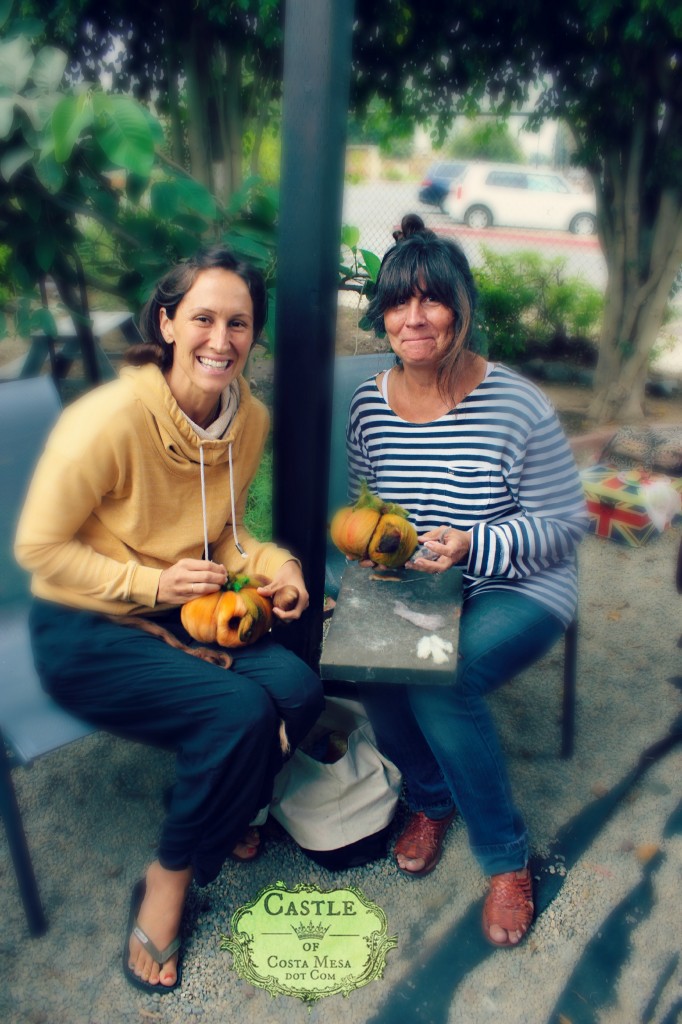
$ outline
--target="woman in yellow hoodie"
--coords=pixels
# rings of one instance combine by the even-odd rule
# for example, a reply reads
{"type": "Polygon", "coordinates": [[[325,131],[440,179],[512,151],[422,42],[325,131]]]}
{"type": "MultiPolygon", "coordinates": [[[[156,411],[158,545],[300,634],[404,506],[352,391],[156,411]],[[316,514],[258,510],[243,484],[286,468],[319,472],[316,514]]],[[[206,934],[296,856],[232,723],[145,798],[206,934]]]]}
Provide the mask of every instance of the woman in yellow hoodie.
{"type": "Polygon", "coordinates": [[[173,268],[158,285],[141,316],[144,344],[136,347],[117,381],[101,386],[66,408],[50,437],[31,484],[17,532],[16,559],[33,574],[32,637],[36,662],[44,687],[60,704],[101,728],[176,752],[176,774],[155,860],[134,889],[122,963],[127,979],[148,991],[169,992],[180,984],[178,933],[188,886],[212,882],[233,849],[249,860],[259,840],[247,826],[269,800],[273,778],[283,763],[277,731],[283,719],[292,750],[312,725],[322,708],[321,683],[305,664],[268,637],[236,652],[229,671],[160,642],[145,632],[123,628],[111,616],[144,616],[156,621],[185,642],[191,641],[180,623],[179,607],[191,598],[219,591],[230,572],[263,574],[273,582],[260,590],[271,595],[292,584],[300,596],[292,611],[274,611],[283,620],[300,617],[309,600],[299,563],[289,551],[251,538],[242,523],[248,489],[256,473],[269,427],[267,409],[252,396],[241,371],[266,319],[266,290],[260,273],[223,247],[212,247],[173,268]]]}

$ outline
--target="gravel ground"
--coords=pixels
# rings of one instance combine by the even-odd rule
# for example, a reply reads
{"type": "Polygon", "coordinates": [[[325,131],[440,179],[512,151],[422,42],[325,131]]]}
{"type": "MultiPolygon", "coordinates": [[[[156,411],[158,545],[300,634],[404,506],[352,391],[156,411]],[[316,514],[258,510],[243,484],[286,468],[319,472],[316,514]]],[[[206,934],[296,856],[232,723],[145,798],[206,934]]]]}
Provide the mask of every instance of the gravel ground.
{"type": "Polygon", "coordinates": [[[660,758],[648,757],[638,778],[628,777],[644,750],[667,735],[680,714],[682,597],[674,590],[673,567],[682,532],[676,526],[643,548],[630,549],[588,536],[581,550],[581,624],[576,755],[568,762],[557,759],[562,646],[493,698],[519,804],[525,812],[534,844],[541,911],[528,939],[516,950],[490,950],[479,937],[480,901],[485,888],[460,823],[451,828],[440,867],[430,877],[413,881],[398,874],[389,859],[335,875],[310,862],[276,826],[271,826],[263,855],[251,866],[228,862],[214,885],[192,892],[186,917],[183,988],[163,997],[143,995],[126,984],[119,967],[130,889],[151,857],[162,812],[161,793],[173,776],[168,755],[100,734],[46,758],[14,776],[50,927],[40,940],[28,936],[4,836],[0,836],[0,973],[0,1019],[15,1024],[148,1024],[308,1021],[312,1024],[425,1022],[429,1024],[482,1024],[503,1015],[508,1024],[588,1024],[672,1024],[682,996],[678,894],[682,864],[682,825],[679,806],[682,757],[679,745],[660,758]],[[301,1001],[256,990],[233,973],[231,955],[218,947],[234,911],[279,878],[288,884],[317,883],[322,889],[354,885],[383,908],[399,947],[389,952],[384,977],[351,994],[323,999],[309,1011],[301,1001]]]}

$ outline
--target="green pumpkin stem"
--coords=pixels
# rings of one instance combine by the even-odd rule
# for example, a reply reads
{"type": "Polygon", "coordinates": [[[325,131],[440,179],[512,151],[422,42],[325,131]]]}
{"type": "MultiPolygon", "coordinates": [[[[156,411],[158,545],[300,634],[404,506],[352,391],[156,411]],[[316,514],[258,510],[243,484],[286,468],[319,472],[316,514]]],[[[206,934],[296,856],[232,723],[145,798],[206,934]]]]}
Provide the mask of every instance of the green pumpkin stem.
{"type": "Polygon", "coordinates": [[[356,509],[369,508],[378,511],[382,509],[383,504],[382,500],[372,493],[367,485],[366,480],[362,479],[361,482],[359,495],[354,507],[356,509]]]}
{"type": "Polygon", "coordinates": [[[242,574],[233,576],[228,573],[227,579],[221,589],[226,592],[229,591],[238,592],[249,585],[251,579],[247,576],[242,574]]]}
{"type": "Polygon", "coordinates": [[[409,513],[401,506],[396,503],[390,502],[385,502],[370,490],[364,477],[360,483],[360,490],[359,495],[354,507],[356,509],[369,508],[379,512],[380,515],[391,514],[397,515],[405,519],[409,519],[409,513]]]}

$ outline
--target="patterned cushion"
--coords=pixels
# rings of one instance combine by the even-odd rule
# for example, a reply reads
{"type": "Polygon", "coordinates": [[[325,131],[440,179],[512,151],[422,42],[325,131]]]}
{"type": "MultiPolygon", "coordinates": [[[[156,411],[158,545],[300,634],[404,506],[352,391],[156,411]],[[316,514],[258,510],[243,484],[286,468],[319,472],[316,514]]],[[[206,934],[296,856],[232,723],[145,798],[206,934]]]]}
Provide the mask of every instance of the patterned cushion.
{"type": "Polygon", "coordinates": [[[609,463],[619,468],[634,468],[641,466],[647,469],[674,475],[682,475],[682,426],[658,427],[626,427],[620,428],[601,453],[600,461],[609,463]]]}

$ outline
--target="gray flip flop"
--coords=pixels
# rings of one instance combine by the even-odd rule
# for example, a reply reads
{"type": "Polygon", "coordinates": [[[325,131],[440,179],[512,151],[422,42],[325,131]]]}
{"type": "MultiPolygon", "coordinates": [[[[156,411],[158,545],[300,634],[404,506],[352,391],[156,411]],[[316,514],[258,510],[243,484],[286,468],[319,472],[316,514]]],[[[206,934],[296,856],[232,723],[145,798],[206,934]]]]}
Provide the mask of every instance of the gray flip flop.
{"type": "Polygon", "coordinates": [[[142,879],[134,885],[131,898],[122,961],[124,975],[130,984],[137,988],[150,994],[157,994],[162,995],[173,991],[180,987],[182,974],[180,958],[178,960],[176,981],[173,985],[151,984],[138,977],[129,966],[129,941],[133,933],[158,964],[162,965],[180,948],[181,940],[178,934],[165,949],[159,950],[138,924],[137,917],[146,892],[146,881],[142,879]]]}

